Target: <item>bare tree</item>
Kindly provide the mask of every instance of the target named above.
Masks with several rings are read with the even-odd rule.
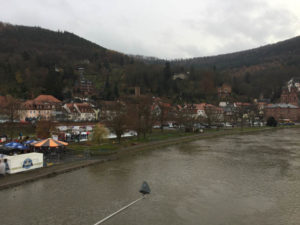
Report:
[[[36,134],[38,138],[45,139],[50,137],[54,129],[54,127],[52,121],[48,120],[41,120],[37,122],[36,129]]]
[[[104,106],[103,109],[102,113],[104,122],[109,129],[114,133],[116,134],[118,142],[121,143],[121,137],[125,132],[128,128],[128,110],[127,105],[123,102],[118,101],[111,104]]]
[[[222,109],[219,108],[213,105],[210,105],[208,104],[204,107],[206,118],[207,123],[210,127],[213,123],[214,124],[221,122],[223,119],[223,113]]]
[[[151,97],[152,96],[138,96],[136,97],[132,97],[127,99],[128,111],[128,117],[129,127],[137,132],[138,137],[138,139],[142,133],[145,139],[146,138],[146,134],[151,132],[154,120],[154,115],[152,112],[152,105],[153,101]]]
[[[169,114],[170,110],[170,104],[162,101],[159,101],[157,105],[159,109],[159,113],[157,114],[157,118],[160,124],[160,128],[163,133],[163,127],[170,118]]]
[[[8,94],[5,98],[5,100],[6,100],[1,108],[1,113],[7,118],[7,122],[4,125],[9,135],[11,140],[12,140],[15,134],[17,125],[16,120],[20,119],[19,118],[20,101],[16,99],[9,95]]]
[[[186,128],[183,130],[188,131],[194,131],[194,124],[198,122],[198,118],[196,114],[195,113],[195,107],[194,109],[193,105],[184,105],[186,106],[179,107],[179,108],[176,114],[175,119],[176,123],[178,123],[180,130],[182,127]]]
[[[223,119],[225,123],[231,123],[232,125],[232,126],[237,123],[237,117],[235,111],[236,111],[233,103],[229,103],[224,109],[223,107],[224,112],[223,110]]]
[[[237,119],[240,123],[240,127],[242,131],[245,125],[246,120],[247,122],[248,116],[248,112],[247,108],[241,105],[240,106],[236,106],[235,113],[235,115]]]
[[[249,107],[249,119],[251,123],[251,127],[252,125],[253,127],[256,120],[260,120],[259,109],[257,104],[251,104]]]

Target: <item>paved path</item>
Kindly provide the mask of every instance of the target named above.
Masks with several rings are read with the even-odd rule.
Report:
[[[86,160],[82,161],[78,161],[67,163],[58,164],[53,166],[38,169],[20,173],[16,174],[11,174],[13,175],[8,174],[4,177],[0,177],[0,190],[8,188],[19,185],[24,183],[33,181],[39,179],[52,176],[70,171],[88,166],[104,161],[106,160]]]

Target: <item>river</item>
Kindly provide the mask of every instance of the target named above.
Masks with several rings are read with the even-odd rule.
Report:
[[[147,180],[153,193],[103,224],[138,225],[196,224],[211,225],[230,225],[234,224],[245,225],[261,224],[266,225],[283,225],[300,224],[300,129],[284,129],[253,134],[235,135],[196,141],[180,145],[146,151],[131,157],[89,167],[54,177],[40,180],[10,189],[0,191],[0,224],[7,225],[39,224],[46,225],[58,225],[93,224],[123,206],[140,197],[138,190],[143,180]]]

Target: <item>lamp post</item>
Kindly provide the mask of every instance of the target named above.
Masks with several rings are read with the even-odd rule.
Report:
[[[94,225],[98,225],[101,224],[107,220],[121,212],[129,207],[134,204],[143,199],[144,199],[146,194],[150,194],[151,191],[149,186],[147,182],[145,181],[144,181],[139,191],[142,195],[142,197],[137,199],[137,200],[134,201],[123,207],[117,211],[113,213],[101,220],[94,224]]]

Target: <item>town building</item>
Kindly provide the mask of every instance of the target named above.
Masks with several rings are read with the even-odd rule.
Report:
[[[218,95],[219,99],[226,99],[230,97],[231,95],[232,90],[231,86],[225,83],[222,86],[217,88]]]
[[[289,88],[284,88],[281,95],[280,99],[280,103],[291,104],[297,106],[299,105],[298,92],[298,88],[296,86],[292,86]]]
[[[287,87],[290,92],[292,87],[296,87],[298,92],[300,92],[300,77],[294,77],[290,79],[287,83]]]
[[[270,117],[274,117],[277,121],[285,120],[287,119],[295,122],[296,121],[300,121],[300,108],[297,106],[290,104],[280,103],[278,104],[271,104],[265,107],[264,111],[264,115],[266,120]]]
[[[19,111],[20,121],[37,120],[43,119],[46,120],[55,119],[55,117],[62,113],[61,110],[61,101],[55,98],[54,96],[50,95],[41,95],[36,98],[32,100],[28,100],[21,104]]]
[[[221,103],[220,101],[219,108],[220,106],[223,110],[223,115],[224,121],[228,122],[232,122],[231,123],[235,121],[235,117],[237,112],[237,108],[235,107],[233,103],[228,103],[230,102],[225,103],[223,102]]]
[[[86,121],[94,121],[98,119],[98,111],[94,109],[93,108],[90,104],[86,103],[68,103],[63,106],[63,108],[67,111],[68,115],[68,120],[77,122]]]
[[[82,96],[90,96],[94,94],[94,88],[92,82],[84,78],[81,78],[79,82],[78,88],[79,92],[81,95]]]
[[[179,74],[174,74],[172,78],[174,80],[178,80],[176,79],[180,80],[184,80],[187,79],[188,75],[184,73],[177,73]]]
[[[205,110],[205,108],[207,104],[206,103],[203,103],[199,104],[193,104],[192,106],[194,113],[194,117],[198,118],[199,117],[206,117]]]
[[[3,110],[7,105],[8,103],[6,96],[0,96],[0,122],[4,122],[8,120],[7,114],[6,116]]]
[[[300,110],[299,106],[298,89],[295,85],[294,82],[293,85],[289,87],[291,88],[285,87],[282,91],[282,93],[280,98],[280,102],[277,104],[268,104],[264,109],[264,116],[266,120],[270,117],[273,117],[277,120],[285,120],[300,121]]]
[[[86,79],[85,75],[84,74],[85,69],[81,67],[80,66],[77,70],[79,74],[79,79],[76,83],[74,87],[74,95],[78,96],[79,97],[86,97],[91,96],[95,94],[95,89],[93,84],[90,80]]]
[[[211,104],[205,103],[202,103],[198,104],[187,105],[186,104],[185,109],[186,107],[190,109],[192,114],[194,118],[202,118],[215,117],[213,118],[219,121],[223,118],[223,109],[220,107],[215,106]]]

